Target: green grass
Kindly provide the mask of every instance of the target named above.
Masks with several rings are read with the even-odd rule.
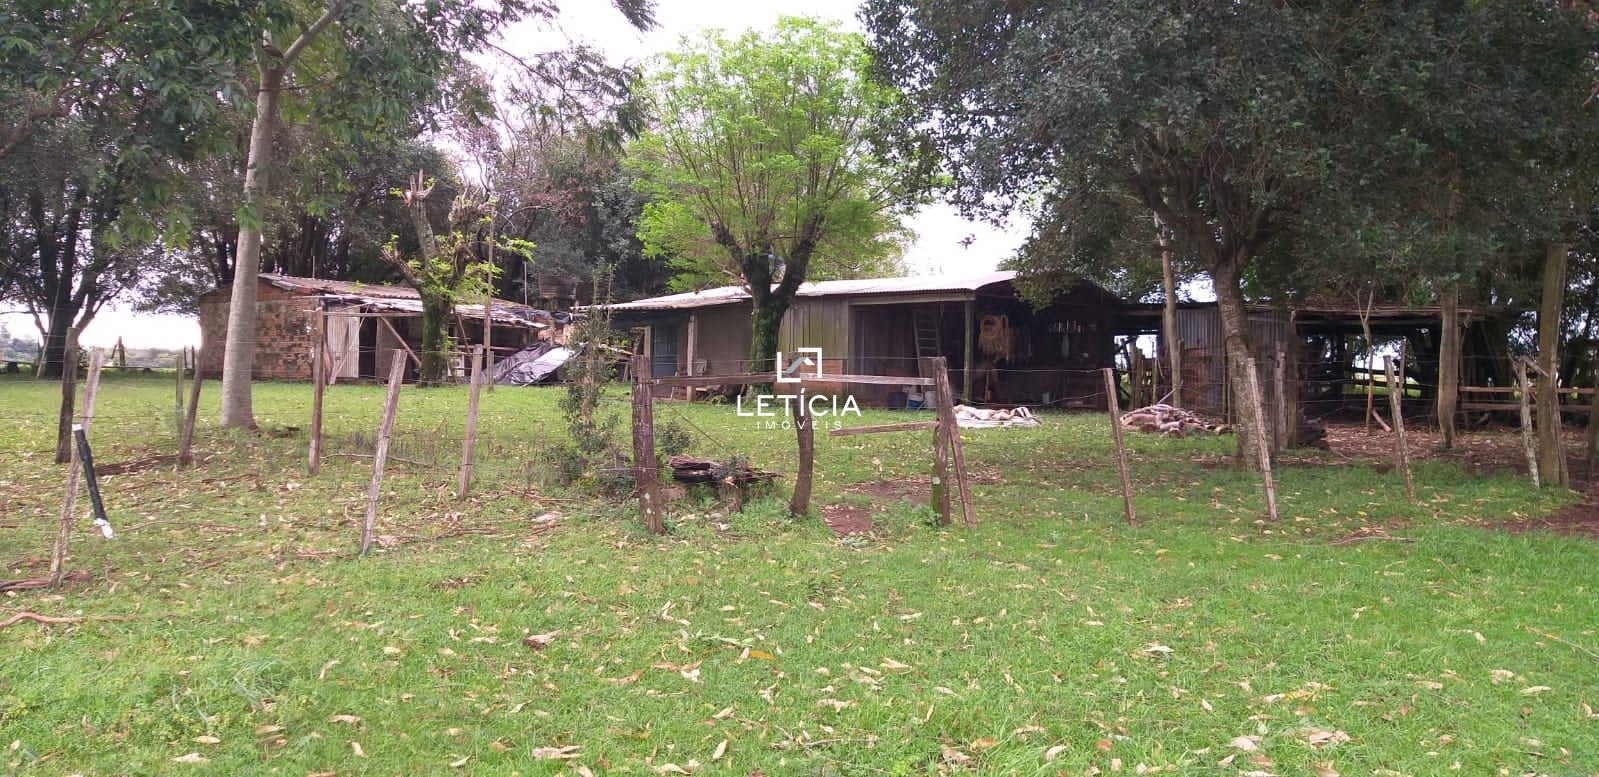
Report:
[[[564,435],[552,389],[500,388],[484,398],[482,477],[468,503],[453,501],[463,390],[404,391],[378,533],[394,541],[366,559],[353,556],[371,462],[333,455],[317,478],[306,478],[304,442],[308,388],[284,383],[256,387],[257,419],[280,437],[220,433],[215,427],[215,384],[207,384],[198,467],[181,473],[166,464],[102,479],[107,506],[121,533],[108,543],[80,523],[70,567],[93,575],[59,593],[30,591],[0,600],[0,617],[19,611],[131,618],[0,629],[0,774],[445,774],[667,773],[805,775],[1134,773],[1139,765],[1173,774],[1599,774],[1598,548],[1593,541],[1482,528],[1548,512],[1571,500],[1507,475],[1470,476],[1445,463],[1419,467],[1420,506],[1406,505],[1397,475],[1313,454],[1290,459],[1279,477],[1283,522],[1264,523],[1257,479],[1224,466],[1231,441],[1129,437],[1141,527],[1124,526],[1104,415],[1049,415],[1044,429],[966,431],[980,527],[939,530],[903,498],[926,491],[929,439],[925,433],[818,439],[817,505],[843,504],[877,512],[877,534],[837,540],[814,518],[787,519],[778,495],[727,516],[710,500],[673,503],[669,537],[645,536],[631,508],[540,484],[548,444]],[[0,561],[11,578],[41,576],[61,498],[61,470],[51,463],[55,388],[22,378],[1,382]],[[93,435],[101,466],[174,451],[172,386],[163,379],[112,375],[103,383]],[[760,429],[725,406],[658,405],[658,420],[682,417],[696,426],[694,451],[792,472],[793,433]],[[339,385],[328,394],[328,441],[337,455],[369,452],[382,389]],[[541,650],[523,645],[524,636],[560,632]],[[570,761],[534,757],[570,745]],[[1382,529],[1390,539],[1338,540]],[[863,424],[904,418],[870,411]]]

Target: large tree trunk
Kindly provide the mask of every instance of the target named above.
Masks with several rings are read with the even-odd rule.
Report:
[[[243,198],[247,217],[241,219],[228,317],[228,327],[225,345],[221,394],[221,426],[254,428],[251,382],[256,339],[255,312],[268,175],[272,159],[272,144],[284,71],[280,68],[260,67],[260,81],[251,135]]]
[[[419,375],[419,382],[423,385],[438,385],[443,384],[448,371],[451,340],[449,329],[450,314],[454,311],[454,299],[448,295],[432,293],[418,289],[423,305],[422,330]]]
[[[1436,409],[1441,436],[1441,447],[1447,450],[1455,447],[1456,429],[1456,415],[1459,392],[1459,372],[1461,353],[1460,329],[1458,318],[1458,285],[1451,285],[1441,296],[1440,315],[1441,329],[1438,380],[1438,391],[1436,399]]]
[[[1255,384],[1251,390],[1252,377],[1247,367],[1253,357],[1248,328],[1248,317],[1238,273],[1215,272],[1213,277],[1224,338],[1233,405],[1236,409],[1235,428],[1237,443],[1236,462],[1250,471],[1259,471],[1261,458],[1258,446],[1265,444],[1267,430],[1261,429],[1258,421],[1264,414],[1260,405],[1261,387]]]
[[[1538,361],[1541,369],[1537,384],[1538,416],[1537,422],[1539,470],[1543,484],[1569,486],[1569,476],[1563,440],[1563,427],[1558,390],[1558,352],[1565,287],[1568,246],[1563,243],[1551,243],[1547,248],[1543,279],[1542,299],[1538,319]]]
[[[39,377],[54,378],[61,376],[68,346],[67,332],[72,326],[81,306],[74,293],[78,270],[78,250],[83,212],[88,197],[82,185],[77,186],[64,217],[59,214],[53,218],[46,210],[43,194],[36,190],[29,195],[29,212],[37,242],[37,251],[41,267],[41,288],[44,298],[33,302],[44,309],[46,320]]]
[[[46,332],[40,376],[46,378],[58,378],[64,374],[64,367],[68,358],[76,359],[76,353],[68,354],[70,342],[68,334],[73,325],[77,310],[69,303],[70,295],[63,295],[69,300],[60,300],[46,312]]]
[[[754,306],[752,314],[752,332],[749,371],[754,374],[771,374],[775,367],[775,356],[778,348],[782,321],[791,302],[789,298],[780,298],[774,294],[768,294]]]

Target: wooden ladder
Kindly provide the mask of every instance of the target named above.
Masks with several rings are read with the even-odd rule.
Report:
[[[928,358],[940,356],[938,341],[938,331],[937,322],[931,312],[919,309],[913,312],[914,335],[919,376],[925,378],[934,377],[925,372]]]

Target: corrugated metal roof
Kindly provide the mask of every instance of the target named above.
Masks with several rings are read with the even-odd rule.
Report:
[[[423,312],[419,293],[413,287],[298,277],[262,272],[261,280],[284,290],[303,292],[337,301],[360,305],[373,311],[387,311],[418,315]],[[551,320],[552,316],[548,312],[512,301],[495,299],[492,320],[497,324],[543,329],[549,325],[534,319]],[[462,318],[482,320],[486,311],[483,304],[462,304],[455,305],[455,313]]]
[[[1012,271],[997,271],[967,276],[919,276],[809,282],[801,285],[795,296],[810,297],[890,295],[907,295],[949,292],[976,293],[985,287],[1014,280],[1016,273]],[[610,309],[626,311],[675,310],[725,305],[750,299],[750,295],[744,286],[725,286],[705,290],[650,298],[612,305]]]

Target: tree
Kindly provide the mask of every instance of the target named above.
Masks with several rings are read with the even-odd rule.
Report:
[[[248,20],[262,8],[250,0],[225,7],[183,0],[153,4],[120,0],[21,0],[0,7],[0,288],[28,304],[45,338],[43,372],[50,376],[59,372],[67,329],[88,325],[102,304],[130,289],[157,257],[156,242],[180,216],[166,209],[183,164],[202,158],[222,140],[219,118],[240,93],[230,62],[250,47],[254,31]]]
[[[869,0],[863,13],[885,79],[907,91],[929,141],[945,151],[954,172],[956,201],[976,209],[1036,203],[1035,237],[1083,247],[1124,239],[1135,222],[1119,204],[1129,197],[1166,224],[1214,282],[1239,423],[1239,461],[1253,467],[1261,441],[1246,366],[1255,355],[1247,327],[1246,283],[1261,297],[1285,299],[1304,269],[1333,255],[1303,251],[1317,232],[1356,241],[1408,203],[1402,193],[1426,179],[1420,172],[1449,169],[1442,153],[1404,132],[1431,111],[1483,130],[1472,111],[1504,98],[1513,106],[1480,114],[1500,123],[1517,107],[1528,125],[1543,113],[1515,92],[1534,87],[1522,79],[1542,68],[1560,73],[1556,88],[1568,88],[1584,66],[1589,35],[1574,16],[1540,3],[1375,4],[1353,0],[1300,4],[1260,2],[1063,2],[1035,4],[941,0]],[[1495,79],[1484,88],[1469,69],[1471,89],[1409,91],[1417,82],[1433,87],[1431,67],[1451,57],[1468,64],[1496,61]],[[1540,176],[1536,169],[1489,148],[1500,161],[1494,170],[1524,183]],[[1486,30],[1503,21],[1521,36],[1496,51]],[[1538,64],[1519,70],[1499,61],[1518,57]],[[1028,249],[1023,257],[1048,267],[1049,257]]]
[[[751,31],[733,40],[714,32],[666,57],[643,88],[656,123],[629,151],[652,199],[644,208],[640,234],[648,255],[669,257],[674,287],[691,288],[737,280],[747,287],[753,301],[751,371],[771,369],[781,321],[801,283],[809,279],[867,275],[895,262],[899,248],[899,219],[913,202],[904,195],[909,169],[873,149],[873,127],[901,109],[895,92],[868,79],[870,63],[861,38],[814,20],[784,18],[766,37]]]
[[[275,128],[286,99],[326,131],[347,139],[433,122],[436,113],[447,113],[466,105],[487,111],[491,102],[460,64],[467,52],[488,46],[507,23],[529,16],[548,21],[556,12],[555,4],[530,0],[446,0],[424,3],[329,1],[308,11],[302,6],[284,4],[263,20],[255,54],[255,110],[244,182],[223,369],[221,423],[225,426],[254,426],[250,377],[254,361],[255,303]],[[617,0],[616,4],[633,23],[649,26],[653,5],[646,0]]]
[[[444,152],[401,131],[344,143],[309,122],[284,122],[273,141],[281,161],[270,185],[265,211],[267,222],[275,226],[262,237],[261,272],[364,282],[389,282],[400,278],[395,268],[382,253],[391,236],[400,235],[400,253],[412,256],[417,248],[407,209],[394,193],[394,170],[443,170],[452,164]],[[184,166],[185,177],[176,190],[171,207],[183,210],[190,228],[166,250],[163,265],[144,275],[133,296],[138,309],[195,313],[199,294],[232,284],[239,224],[235,217],[240,201],[250,117],[239,115],[233,120],[239,143],[227,151]],[[442,227],[454,188],[435,197],[442,202],[433,221]]]
[[[607,284],[615,299],[624,300],[661,294],[667,287],[666,268],[660,259],[647,257],[638,236],[640,216],[647,199],[634,172],[623,165],[617,150],[582,131],[547,132],[531,129],[516,136],[496,158],[493,176],[500,234],[530,241],[538,245],[537,276],[554,275],[576,280],[579,289],[592,288],[596,273],[609,273]],[[531,268],[508,262],[515,257],[503,257],[499,264],[506,275],[500,289],[508,299],[539,296],[523,286],[538,281]]]
[[[446,237],[437,238],[426,206],[435,186],[419,171],[401,194],[415,231],[418,247],[416,259],[403,260],[393,240],[385,250],[385,256],[418,292],[423,308],[419,374],[422,385],[441,384],[446,376],[452,339],[449,333],[449,324],[459,298],[477,299],[489,291],[494,271],[487,258],[486,241],[493,238],[485,235],[493,218],[491,201],[465,193],[456,198],[450,209]],[[504,252],[530,259],[532,244],[511,239],[498,247]]]
[[[128,139],[138,134],[139,124],[121,125],[115,120],[95,122],[74,118],[51,122],[50,127],[34,132],[14,153],[0,159],[0,272],[14,288],[12,295],[24,303],[38,324],[44,345],[41,376],[57,377],[63,366],[69,330],[87,327],[104,304],[132,289],[159,258],[156,202],[145,185],[166,179],[172,170],[157,159],[144,164],[120,156]]]
[[[69,116],[95,123],[106,116],[127,117],[120,113],[129,105],[140,106],[146,131],[119,151],[136,156],[190,156],[196,143],[194,129],[203,127],[241,91],[232,64],[249,51],[258,28],[250,20],[263,9],[253,0],[222,4],[188,0],[145,2],[137,0],[13,0],[0,6],[0,159],[20,151],[36,133]]]

